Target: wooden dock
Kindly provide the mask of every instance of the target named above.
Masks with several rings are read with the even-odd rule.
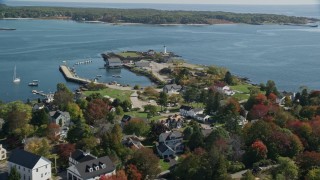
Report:
[[[88,79],[81,78],[76,76],[75,75],[71,70],[70,68],[65,65],[60,65],[60,68],[59,69],[62,73],[67,81],[70,81],[82,84],[85,84],[93,82],[94,81],[92,81]]]

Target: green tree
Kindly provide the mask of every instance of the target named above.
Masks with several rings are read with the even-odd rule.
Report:
[[[188,127],[185,128],[183,132],[183,137],[185,140],[189,140],[191,137],[193,133],[193,128],[188,126]]]
[[[153,105],[145,105],[144,108],[144,112],[147,112],[148,113],[147,116],[149,118],[153,117],[157,115],[157,107]]]
[[[255,180],[255,176],[253,175],[251,170],[248,170],[246,173],[245,172],[241,178],[241,180]]]
[[[41,156],[45,156],[43,157],[49,158],[51,154],[51,150],[52,148],[50,144],[48,139],[46,138],[31,138],[33,139],[28,139],[25,144],[25,150],[38,155]]]
[[[76,143],[82,140],[84,138],[93,136],[90,128],[89,125],[86,124],[82,122],[78,122],[70,128],[67,134],[67,140],[71,143]]]
[[[225,75],[224,80],[228,85],[233,85],[234,81],[233,83],[233,78],[230,72],[228,70]]]
[[[299,169],[297,165],[296,165],[294,161],[289,158],[285,157],[279,157],[278,159],[278,163],[279,165],[273,169],[272,173],[275,179],[279,174],[285,177],[285,179],[289,179],[291,180],[298,179]]]
[[[132,108],[132,104],[129,100],[125,100],[121,103],[120,107],[121,106],[125,112],[129,112]]]
[[[265,88],[266,92],[266,96],[268,97],[270,93],[271,94],[272,93],[278,96],[279,94],[279,93],[276,86],[274,81],[270,80],[268,80]]]
[[[81,118],[83,118],[83,114],[82,111],[78,105],[78,104],[71,102],[73,103],[68,103],[66,107],[66,111],[70,113],[71,120],[75,120],[79,118],[83,119]]]
[[[168,102],[168,95],[164,92],[160,92],[160,93],[159,97],[158,102],[161,106],[161,112],[164,106],[165,107],[166,107]]]
[[[20,180],[21,176],[19,172],[17,171],[16,166],[15,166],[11,168],[10,173],[8,179],[11,180]]]
[[[57,90],[54,95],[54,99],[53,103],[58,106],[61,110],[65,110],[67,104],[73,102],[74,95],[73,94],[66,86],[66,85],[62,83],[58,83],[57,86]]]
[[[150,129],[150,126],[143,121],[144,120],[138,119],[132,119],[124,126],[123,130],[125,134],[136,134],[138,136],[144,136],[148,134]]]
[[[116,114],[117,115],[122,116],[124,113],[123,108],[121,106],[117,106],[119,107],[116,107],[116,112],[115,110]]]
[[[306,176],[305,175],[305,180],[320,180],[320,168],[315,168],[311,170],[310,170]]]
[[[36,111],[32,113],[32,118],[30,122],[30,124],[37,126],[42,126],[40,125],[48,124],[49,122],[49,115],[46,111],[45,109],[41,109],[41,110]]]

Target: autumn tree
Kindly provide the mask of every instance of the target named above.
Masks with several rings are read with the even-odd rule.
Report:
[[[131,119],[130,121],[125,124],[123,130],[125,134],[136,134],[138,136],[145,136],[149,132],[150,128],[151,127],[142,120],[140,119]]]
[[[98,123],[100,121],[106,119],[109,112],[109,106],[106,102],[101,99],[95,99],[90,102],[89,103],[87,108],[85,112],[85,117],[89,124],[94,125]]]
[[[260,119],[266,116],[269,110],[269,107],[263,104],[256,104],[256,106],[255,104],[251,110],[250,110],[248,114],[248,118],[252,120],[259,119]]]
[[[50,144],[48,139],[46,138],[33,138],[26,140],[26,141],[24,149],[29,152],[36,154],[40,156],[45,156],[43,157],[49,158],[51,154],[51,150],[52,148]]]
[[[53,103],[59,107],[59,108],[63,110],[65,109],[67,104],[73,102],[74,95],[73,94],[67,87],[66,85],[62,83],[58,83],[57,86],[57,90],[54,95],[54,99]]]
[[[68,160],[70,156],[75,150],[75,144],[65,143],[67,144],[61,144],[57,145],[57,152],[59,156],[59,162],[63,162],[61,163],[65,166],[67,166],[69,161]]]
[[[304,174],[308,171],[315,167],[320,167],[320,153],[312,151],[312,152],[307,151],[301,154],[297,157],[297,163],[303,172],[303,174]]]
[[[141,172],[143,179],[147,177],[147,176],[150,178],[154,178],[159,172],[160,174],[159,162],[159,158],[155,155],[151,149],[147,148],[143,148],[138,151],[135,151],[132,157],[132,159],[127,163],[135,165],[138,169],[140,173]]]
[[[54,123],[50,123],[47,127],[46,135],[48,139],[50,139],[52,141],[58,141],[60,137],[59,138],[60,126],[58,124]]]
[[[141,180],[142,178],[142,174],[141,174],[136,166],[132,164],[128,164],[130,165],[127,165],[126,169],[126,173],[129,180]]]
[[[78,104],[71,102],[73,103],[68,103],[66,107],[66,111],[69,112],[71,120],[81,119],[83,118],[83,114],[81,109],[80,108]]]
[[[168,127],[163,124],[159,122],[152,122],[150,126],[151,126],[150,132],[148,138],[150,138],[152,140],[157,140],[160,134],[166,132],[168,129],[169,131]]]
[[[100,180],[126,180],[128,179],[126,175],[124,170],[120,169],[122,170],[117,170],[116,174],[111,176],[103,176],[103,174],[100,178]]]
[[[267,153],[268,151],[266,146],[262,141],[258,140],[256,140],[248,149],[244,157],[245,157],[246,164],[252,164],[259,161],[267,158]]]
[[[175,107],[178,103],[182,102],[183,99],[181,95],[179,94],[173,94],[168,97],[168,102],[172,103]]]

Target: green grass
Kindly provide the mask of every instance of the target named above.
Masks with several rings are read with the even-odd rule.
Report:
[[[132,112],[127,112],[124,114],[129,115],[132,117],[139,118],[147,119],[148,117],[147,118],[147,113],[143,112],[135,111],[130,111]],[[149,119],[151,121],[156,121],[164,117],[161,116],[156,116]]]
[[[239,100],[239,101],[247,99],[251,96],[249,94],[235,93],[237,94],[233,95],[233,97]]]
[[[232,90],[239,91],[243,93],[248,94],[250,93],[249,87],[252,87],[252,85],[248,84],[239,84],[241,85],[231,86],[231,88]]]
[[[112,98],[117,98],[121,100],[121,101],[126,100],[130,101],[130,96],[132,93],[132,91],[120,90],[108,88],[105,89],[97,91],[85,91],[84,94],[85,96],[89,96],[91,94],[95,93],[99,93],[103,96],[108,96]]]
[[[170,164],[168,162],[164,162],[164,160],[162,159],[160,159],[160,166],[162,171],[165,171],[169,169],[170,168]]]
[[[140,57],[141,55],[137,53],[133,52],[122,52],[117,54],[123,57],[130,57],[128,56],[135,58],[136,57]]]

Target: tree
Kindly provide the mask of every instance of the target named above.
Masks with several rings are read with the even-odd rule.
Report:
[[[109,112],[109,106],[106,102],[101,99],[95,99],[90,102],[89,103],[87,108],[85,112],[85,117],[89,124],[94,125],[98,123],[99,121],[104,120],[106,119]]]
[[[169,131],[168,127],[163,124],[159,122],[152,122],[151,125],[150,133],[148,137],[149,138],[152,140],[154,140],[158,139],[160,134],[166,132],[168,129]]]
[[[272,173],[274,178],[276,178],[279,174],[283,176],[286,179],[295,180],[293,179],[298,179],[299,168],[298,167],[295,163],[294,161],[289,158],[285,157],[279,157],[278,160],[278,166],[274,168]]]
[[[41,109],[41,110],[36,111],[32,113],[32,118],[30,122],[30,124],[37,126],[42,126],[40,125],[48,124],[49,122],[49,115],[46,111],[45,109]]]
[[[297,157],[297,163],[302,170],[306,172],[306,171],[310,170],[315,167],[320,167],[320,153],[316,152],[311,152],[307,151],[301,154]]]
[[[193,127],[193,131],[194,131],[190,138],[188,144],[188,148],[189,146],[190,150],[193,150],[199,147],[203,147],[204,145],[204,139],[203,135],[200,130],[199,128],[195,127]]]
[[[179,94],[173,94],[169,96],[168,101],[173,104],[174,104],[175,107],[178,103],[182,102],[182,100],[183,100],[181,95]]]
[[[257,104],[255,105],[254,105],[248,114],[249,119],[253,120],[257,119],[261,119],[266,116],[269,110],[269,107],[263,104]]]
[[[63,163],[63,165],[68,165],[68,160],[70,156],[75,150],[75,144],[65,143],[67,144],[61,144],[57,145],[57,152],[59,156],[59,161]]]
[[[98,145],[98,139],[96,137],[90,136],[91,137],[86,137],[81,140],[82,141],[77,144],[82,148],[80,149],[82,149],[90,151],[93,151],[95,147],[96,148]]]
[[[121,106],[117,106],[119,107],[116,107],[116,115],[119,115],[120,116],[124,114],[123,108]]]
[[[86,124],[81,122],[78,122],[70,128],[67,134],[67,138],[68,142],[72,143],[76,143],[82,140],[83,138],[92,136],[92,133],[90,128],[89,125]]]
[[[122,170],[117,170],[116,174],[111,176],[102,176],[101,175],[100,180],[104,179],[102,180],[126,180],[128,179],[126,175],[124,170],[120,169]]]
[[[78,105],[78,104],[71,102],[73,103],[68,103],[66,107],[66,111],[69,112],[71,119],[71,120],[75,120],[80,118],[81,119],[83,118],[83,114],[82,111]]]
[[[198,90],[194,87],[188,87],[184,93],[183,92],[183,97],[186,102],[189,103],[196,101],[198,93],[197,92]]]
[[[304,88],[301,93],[301,95],[299,101],[302,106],[310,105],[309,104],[309,97],[308,90],[305,88]]]
[[[58,141],[59,139],[59,135],[58,135],[60,131],[60,126],[55,123],[50,123],[47,127],[47,132],[46,130],[47,136],[47,138],[51,140],[52,141]]]
[[[161,110],[162,112],[162,108],[167,106],[168,101],[168,97],[167,93],[163,92],[160,92],[160,93],[159,97],[158,102],[161,106]]]
[[[215,92],[211,90],[209,90],[208,95],[208,97],[205,104],[205,110],[207,114],[213,114],[219,109],[220,105],[220,101],[222,100],[222,96],[219,92]]]
[[[57,86],[57,90],[54,95],[54,99],[53,103],[58,106],[59,106],[59,108],[63,110],[65,109],[67,104],[73,102],[74,95],[73,94],[66,86],[66,85],[62,83],[58,83]]]
[[[311,170],[310,170],[306,176],[305,175],[305,180],[320,180],[320,168],[315,168]]]
[[[185,128],[183,132],[183,139],[188,140],[190,139],[193,133],[193,128],[188,126],[188,127]]]
[[[233,78],[230,72],[228,70],[225,75],[224,80],[228,85],[233,85],[234,81],[233,83]]]
[[[144,108],[144,112],[147,112],[148,113],[147,116],[149,118],[153,117],[157,115],[157,106],[151,105],[145,105]]]
[[[17,171],[16,166],[13,166],[10,171],[10,173],[8,179],[9,180],[20,180],[21,176],[19,172]]]
[[[121,104],[121,106],[125,112],[129,112],[132,108],[132,103],[128,100],[124,100]]]
[[[51,150],[52,148],[50,144],[48,139],[44,138],[32,138],[27,140],[26,141],[25,146],[25,150],[38,155],[41,156],[45,156],[43,157],[49,158],[51,154]]]
[[[142,178],[142,174],[141,174],[136,166],[132,164],[129,164],[126,168],[126,170],[127,176],[129,180],[141,180]]]
[[[276,95],[279,95],[279,93],[277,89],[274,81],[270,80],[268,80],[265,88],[266,92],[266,96],[269,96],[270,93],[272,93]]]
[[[146,136],[150,129],[150,126],[143,121],[144,120],[138,119],[132,119],[126,124],[125,124],[123,129],[124,133],[129,134],[136,134],[138,136]]]
[[[246,164],[252,164],[256,162],[260,161],[267,158],[267,153],[268,151],[266,146],[262,141],[258,140],[256,140],[249,148],[246,152],[244,158],[245,156],[244,160],[246,161]]]
[[[161,171],[159,167],[159,158],[155,155],[151,149],[147,148],[143,148],[138,151],[135,151],[133,155],[131,160],[129,160],[129,164],[133,164],[134,165],[138,168],[139,172],[141,172],[143,179],[147,177],[147,176],[152,179]]]

